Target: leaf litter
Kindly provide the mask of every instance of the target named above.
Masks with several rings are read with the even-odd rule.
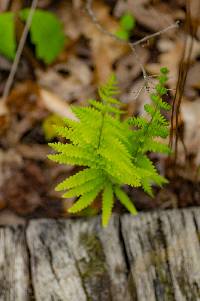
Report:
[[[66,1],[44,0],[39,1],[39,7],[56,14],[61,21],[68,41],[56,60],[49,67],[36,58],[31,43],[27,42],[19,65],[11,93],[5,103],[0,101],[0,217],[8,223],[7,212],[12,212],[11,221],[15,215],[25,218],[40,217],[64,217],[68,216],[66,209],[71,205],[60,198],[60,194],[54,191],[55,184],[75,172],[73,168],[64,166],[56,166],[45,157],[49,152],[42,125],[45,119],[52,114],[63,115],[74,118],[69,106],[71,103],[85,105],[87,99],[95,96],[98,85],[106,80],[110,73],[116,72],[121,90],[121,98],[125,105],[129,115],[140,114],[144,103],[150,101],[147,91],[143,88],[144,84],[141,69],[134,55],[127,46],[120,43],[99,31],[87,14],[85,8],[85,1],[80,0]],[[200,194],[200,126],[199,122],[200,106],[200,79],[199,75],[200,41],[200,26],[197,15],[199,0],[191,0],[191,21],[198,26],[190,58],[188,75],[184,90],[178,121],[178,127],[182,140],[178,140],[178,155],[175,169],[171,159],[158,155],[153,157],[160,172],[169,178],[170,182],[162,191],[155,187],[155,199],[150,199],[141,190],[129,191],[136,201],[136,205],[139,210],[147,210],[161,208],[185,207],[199,204]],[[129,1],[118,0],[114,1],[94,1],[93,9],[98,20],[110,33],[116,33],[119,27],[120,17],[125,13],[133,14],[135,21],[135,25],[130,34],[131,41],[135,41],[145,36],[161,29],[179,19],[182,23],[179,29],[170,31],[141,44],[136,47],[141,61],[151,78],[149,85],[153,82],[153,78],[158,74],[160,67],[165,66],[170,69],[170,79],[168,84],[170,101],[175,96],[182,51],[184,47],[184,38],[190,34],[185,32],[184,27],[186,16],[185,1],[178,0],[165,2],[145,0]],[[2,94],[11,66],[11,62],[1,55],[0,60],[0,93]],[[5,12],[8,8],[10,0],[1,2],[0,9]],[[92,211],[84,214],[92,214],[99,211],[98,199]],[[116,211],[121,212],[121,208],[117,206]]]

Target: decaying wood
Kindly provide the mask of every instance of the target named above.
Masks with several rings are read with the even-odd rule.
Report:
[[[16,301],[31,300],[44,301],[42,300],[85,301],[89,300],[116,301],[172,301],[200,301],[200,208],[184,210],[171,210],[162,212],[146,213],[140,214],[136,217],[125,215],[121,217],[114,215],[107,229],[102,229],[99,217],[90,219],[70,220],[34,220],[29,222],[28,226],[0,227],[0,300]]]
[[[165,211],[161,213],[147,214],[142,214],[133,220],[128,216],[122,217],[122,231],[130,265],[130,269],[132,286],[135,296],[135,300],[145,301],[147,300],[152,301],[156,300],[161,301],[169,301],[174,300],[179,301],[200,300],[200,209],[192,210],[175,210]]]
[[[118,217],[114,217],[109,228],[106,230],[102,231],[99,219],[76,221],[68,221],[43,220],[39,222],[35,221],[31,222],[27,230],[27,238],[31,261],[32,277],[36,300],[85,300],[114,300],[119,301],[124,299],[128,295],[126,292],[126,276],[127,272],[119,237],[119,221]]]
[[[0,301],[27,301],[31,293],[29,289],[29,268],[27,248],[26,247],[24,227],[22,226],[15,226],[11,227],[1,227],[0,230]]]

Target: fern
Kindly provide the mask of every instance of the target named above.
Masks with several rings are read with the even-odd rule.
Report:
[[[108,224],[110,216],[111,216],[112,210],[114,203],[114,199],[112,183],[109,183],[109,181],[104,189],[102,197],[102,224],[104,227]]]
[[[168,92],[164,86],[167,80],[168,69],[162,68],[154,93],[150,95],[152,101],[151,104],[145,105],[146,117],[136,117],[121,121],[120,116],[124,113],[120,107],[121,103],[116,98],[118,91],[116,78],[113,74],[108,82],[103,86],[99,88],[100,101],[94,100],[89,100],[89,107],[73,107],[72,109],[78,120],[72,120],[65,118],[63,125],[59,125],[55,127],[56,133],[61,136],[67,139],[67,143],[52,143],[48,144],[57,152],[48,156],[50,159],[62,164],[68,164],[82,166],[84,169],[71,176],[56,186],[56,191],[64,191],[63,198],[79,197],[74,204],[68,211],[71,213],[76,213],[90,206],[100,193],[102,194],[102,222],[103,226],[108,225],[115,199],[119,200],[123,206],[134,215],[137,213],[135,206],[123,189],[124,184],[134,187],[142,187],[149,195],[153,196],[152,185],[154,183],[161,186],[167,182],[165,178],[159,175],[155,167],[147,155],[148,151],[169,153],[169,149],[167,145],[162,142],[157,140],[158,137],[165,138],[168,134],[168,122],[161,112],[164,110],[170,110],[169,104],[164,101],[163,96]]]

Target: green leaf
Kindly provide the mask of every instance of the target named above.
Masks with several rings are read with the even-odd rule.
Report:
[[[57,185],[56,187],[56,191],[59,191],[68,189],[76,187],[78,185],[84,184],[84,183],[92,180],[102,175],[102,171],[101,173],[100,171],[95,169],[87,168],[69,177],[62,182]]]
[[[65,42],[65,38],[61,22],[53,13],[37,9],[34,13],[30,30],[31,36],[31,40],[36,47],[36,54],[38,58],[43,60],[47,65],[53,62],[62,50],[64,46]],[[20,16],[23,21],[27,20],[30,10],[31,9],[25,9],[20,12]]]
[[[14,14],[11,12],[8,12],[0,14],[0,53],[2,54],[9,59],[14,59],[15,55],[16,45],[15,33],[14,24]]]
[[[88,207],[95,199],[99,193],[101,189],[101,188],[97,187],[99,188],[94,189],[80,197],[76,203],[71,207],[68,210],[69,213],[76,213]]]
[[[118,187],[115,187],[114,191],[116,196],[119,200],[126,208],[129,211],[134,215],[137,215],[137,211],[131,200],[130,200],[128,196],[123,190]]]
[[[98,179],[94,179],[77,186],[71,189],[63,195],[64,198],[68,198],[72,197],[79,196],[83,195],[89,192],[95,188],[102,187],[104,183],[105,179],[100,177],[96,178]]]
[[[120,19],[120,24],[122,29],[126,31],[130,31],[135,28],[136,23],[135,19],[133,15],[129,13],[127,13],[123,15]]]
[[[63,126],[64,124],[63,118],[60,116],[56,114],[52,114],[48,116],[43,120],[42,127],[44,134],[46,140],[49,141],[56,137],[57,135],[57,130],[55,126],[56,124],[57,128],[59,126]]]
[[[115,33],[116,37],[117,37],[122,40],[127,41],[129,40],[129,36],[130,36],[128,31],[127,31],[123,29],[120,29]]]
[[[114,202],[113,190],[112,187],[111,183],[108,183],[103,192],[102,199],[102,223],[103,227],[105,227],[107,226],[111,215]]]

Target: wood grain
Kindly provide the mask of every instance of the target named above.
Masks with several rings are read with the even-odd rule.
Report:
[[[32,220],[26,225],[0,227],[0,301],[23,301],[27,300],[46,301],[123,301],[200,301],[200,207],[184,210],[173,210],[139,214],[136,218],[127,214],[122,216],[114,215],[107,229],[102,229],[99,217],[89,219],[59,220]]]
[[[29,275],[29,264],[27,250],[26,246],[25,237],[24,227],[20,226],[16,226],[10,227],[0,227],[0,301],[26,301],[31,294],[30,288]]]
[[[130,266],[130,277],[134,293],[134,300],[145,301],[147,300],[152,301],[169,301],[173,300],[180,301],[193,300],[200,301],[200,209],[193,210],[172,210],[161,212],[142,214],[134,219],[127,215],[122,218],[122,231],[129,262]]]

